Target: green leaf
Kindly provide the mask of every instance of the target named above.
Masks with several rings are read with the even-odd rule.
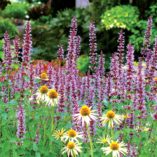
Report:
[[[36,143],[33,143],[33,149],[36,153],[38,151],[38,147]]]

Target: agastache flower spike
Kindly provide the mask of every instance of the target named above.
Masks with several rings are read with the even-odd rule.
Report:
[[[146,111],[145,100],[145,89],[144,78],[145,78],[142,74],[142,67],[143,69],[142,64],[142,59],[140,59],[138,67],[137,83],[136,85],[137,87],[137,101],[138,101],[137,105],[137,109],[141,111],[140,119],[141,118],[145,118]]]
[[[54,82],[53,81],[53,69],[51,64],[49,62],[48,67],[48,85],[51,89],[52,87]]]
[[[117,53],[114,53],[111,59],[111,69],[110,73],[113,79],[113,88],[114,90],[113,95],[117,96],[116,95],[118,94],[119,84],[119,57]]]
[[[59,73],[60,69],[58,68],[55,69],[55,73],[54,86],[57,91],[58,91],[60,78],[59,75]]]
[[[97,104],[98,117],[101,117],[102,115],[102,108],[103,104],[102,103],[104,99],[105,96],[104,95],[105,91],[104,93],[104,86],[103,77],[102,79],[99,75],[98,80],[98,89],[97,87],[98,95],[98,106]],[[98,119],[99,121],[99,125],[101,126],[100,118]]]
[[[87,81],[88,85],[87,83],[88,88],[85,89],[89,90],[87,92],[87,96],[86,100],[87,100],[86,104],[91,107],[93,106],[93,101],[95,96],[94,93],[95,92],[94,87],[92,83],[92,79],[89,75],[87,80],[88,82]]]
[[[107,96],[107,100],[110,102],[111,101],[112,91],[113,86],[112,79],[111,75],[110,74],[106,77],[106,81],[104,82],[106,82],[105,89],[105,95]]]
[[[123,68],[120,78],[121,78],[120,83],[120,87],[121,87],[120,91],[121,97],[121,101],[125,101],[126,97],[126,74]]]
[[[127,57],[126,55],[127,63],[127,75],[126,77],[127,81],[126,79],[127,84],[126,85],[126,89],[128,94],[127,95],[128,99],[131,99],[131,92],[133,91],[134,77],[134,64],[133,66],[134,60],[134,49],[132,45],[130,44],[128,44],[127,49]]]
[[[23,51],[22,56],[23,54],[22,58],[23,56],[23,65],[29,66],[31,58],[30,58],[32,46],[31,30],[31,26],[29,20],[26,25],[24,37],[23,47]]]
[[[17,133],[16,133],[18,138],[22,140],[23,140],[23,139],[25,136],[26,131],[25,122],[25,114],[23,106],[20,104],[17,111]]]
[[[10,47],[10,40],[9,36],[7,32],[5,32],[4,37],[4,44],[3,48],[4,54],[4,59],[3,63],[5,66],[5,71],[7,72],[11,70],[12,58]]]
[[[145,35],[143,44],[142,55],[147,55],[147,53],[150,47],[150,40],[152,28],[152,17],[149,17],[147,24],[147,28],[145,32]]]
[[[102,51],[101,52],[100,57],[99,57],[98,70],[101,77],[103,77],[105,73],[105,67],[104,69],[105,62],[104,55]]]
[[[72,109],[72,116],[78,113],[79,111],[78,99],[77,94],[77,90],[75,77],[73,77],[71,81],[71,96],[72,106],[73,104]],[[73,116],[73,122],[72,120],[73,126],[73,128],[77,129],[75,130],[80,130],[80,122],[78,122]]]
[[[76,52],[76,42],[75,38],[76,40],[77,30],[77,22],[76,17],[73,17],[71,24],[70,34],[69,38],[68,47],[68,53],[66,59],[66,83],[65,81],[66,85],[66,92],[67,100],[69,104],[68,106],[68,110],[71,110],[70,101],[69,94],[70,96],[70,81],[72,80],[72,76],[74,73],[75,69],[76,55],[77,55]]]
[[[63,73],[63,71],[61,71],[60,80],[59,89],[58,89],[60,97],[59,99],[58,106],[58,112],[63,113],[64,111],[65,103],[64,105],[65,101],[65,92],[64,94],[65,88],[65,77]]]
[[[77,34],[77,22],[76,17],[73,17],[71,24],[70,34],[69,38],[68,47],[68,52],[66,60],[67,61],[66,65],[67,64],[68,69],[70,69],[72,65],[70,64],[72,64],[71,61],[73,60],[74,56],[73,57],[74,53],[73,55],[74,45],[76,41],[75,39]]]
[[[77,58],[80,54],[81,48],[81,38],[82,37],[78,36],[76,38],[76,48]]]
[[[119,42],[118,48],[119,62],[119,71],[120,69],[119,73],[121,73],[122,63],[123,65],[123,61],[124,57],[123,59],[124,55],[123,52],[124,54],[124,33],[122,29],[119,34],[118,42]]]
[[[146,81],[147,85],[148,85],[152,87],[153,87],[153,83],[154,81],[155,75],[157,64],[157,37],[155,40],[154,50],[152,56],[151,54],[150,63],[151,63],[149,69],[149,77],[147,79],[147,83]]]
[[[92,21],[92,23],[90,23],[89,32],[89,39],[90,53],[89,52],[90,60],[90,67],[89,67],[92,72],[94,69],[94,73],[96,70],[97,56],[97,52],[96,54],[97,50],[96,37],[96,32],[95,25]]]
[[[82,77],[81,80],[80,93],[80,100],[84,100],[86,88],[86,77]]]
[[[77,20],[75,16],[72,18],[72,19],[70,32],[70,36],[76,36],[77,34]]]
[[[149,76],[150,78],[149,73],[149,69],[151,65],[151,64],[150,60],[151,62],[152,50],[150,48],[150,40],[152,28],[152,17],[149,17],[147,24],[147,28],[145,34],[144,42],[143,44],[142,55],[146,56],[145,59],[146,63],[146,67],[145,72],[146,79],[148,79],[147,84],[148,86],[149,82],[149,78],[150,80]]]
[[[58,58],[61,62],[64,58],[64,51],[63,46],[59,46],[58,53],[57,51]]]
[[[119,33],[118,43],[118,47],[117,48],[119,49],[117,49],[119,60],[119,76],[118,77],[119,81],[118,79],[119,85],[119,92],[120,90],[119,94],[121,95],[121,97],[125,96],[122,94],[123,88],[123,69],[122,69],[124,61],[124,33],[122,29]]]

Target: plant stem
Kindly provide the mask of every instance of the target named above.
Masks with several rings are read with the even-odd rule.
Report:
[[[153,121],[151,126],[151,130],[149,134],[148,139],[152,138],[151,137],[154,125],[154,121]]]
[[[52,116],[51,129],[51,130],[53,134],[54,126],[54,112],[55,108],[56,107],[52,106],[52,113],[51,111]]]
[[[114,138],[114,130],[113,129],[115,128],[111,128],[111,137]]]
[[[90,130],[88,125],[86,125],[87,129],[87,132],[90,143],[90,151],[91,157],[94,157],[93,150],[93,144],[92,139],[90,134]]]

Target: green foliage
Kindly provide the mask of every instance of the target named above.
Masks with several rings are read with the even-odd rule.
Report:
[[[156,25],[157,23],[157,16],[156,18],[157,12],[157,3],[155,3],[155,4],[150,6],[149,10],[147,12],[147,16],[152,16],[153,17],[153,21]]]
[[[3,48],[2,50],[3,46],[3,42],[4,41],[0,40],[0,59],[4,58],[3,57]]]
[[[136,52],[140,52],[140,49],[143,43],[145,30],[147,26],[147,21],[145,20],[139,20],[139,12],[137,8],[132,6],[128,6],[122,5],[124,6],[117,6],[111,9],[106,11],[102,16],[102,20],[101,20],[106,29],[114,31],[115,29],[120,28],[124,29],[127,31],[126,36],[129,35],[129,42],[133,44],[135,48]],[[157,30],[156,30],[153,25],[151,40],[151,45],[155,44],[154,43],[155,36],[157,35]],[[150,12],[146,13],[150,15],[152,12],[152,14],[154,17],[157,11],[157,7],[155,5],[150,7]],[[154,20],[157,21],[157,19]]]
[[[8,19],[6,19],[0,18],[0,36],[1,38],[6,31],[7,31],[11,37],[17,35],[18,33],[17,27]]]
[[[28,16],[29,14],[30,19],[36,20],[43,16],[48,16],[51,12],[50,8],[45,4],[35,3],[33,3],[28,11]]]
[[[1,126],[0,131],[1,138],[0,143],[0,156],[7,156],[5,157],[14,156],[16,157],[21,156],[25,156],[30,157],[34,156],[38,157],[42,156],[46,157],[50,156],[57,157],[61,156],[60,149],[62,147],[61,142],[56,140],[52,135],[51,128],[51,118],[50,120],[51,111],[48,107],[47,109],[43,106],[35,111],[33,108],[29,103],[27,98],[25,96],[23,104],[25,110],[26,116],[26,129],[27,131],[25,137],[21,146],[17,144],[18,139],[19,140],[16,136],[17,126],[17,121],[16,112],[18,105],[19,97],[20,93],[16,93],[16,94],[15,98],[8,103],[8,107],[6,109],[6,104],[4,104],[1,100],[0,102],[1,106],[0,113],[1,114],[0,121]],[[40,125],[43,127],[40,127],[40,133],[39,142],[37,145],[34,141],[36,136],[36,132],[39,127],[39,121],[41,122]]]
[[[57,46],[59,43],[57,44],[54,36],[53,35],[53,31],[51,30],[50,29],[49,25],[45,24],[37,24],[39,25],[34,24],[32,28],[33,44],[35,48],[33,50],[33,56],[32,54],[33,59],[40,59],[51,60],[55,58],[56,58]]]
[[[67,47],[67,44],[69,32],[70,23],[73,16],[77,16],[76,17],[78,21],[78,34],[83,35],[82,37],[81,35],[82,41],[82,48],[84,53],[88,48],[88,28],[90,20],[90,15],[88,11],[84,9],[77,9],[75,10],[69,9],[66,10],[58,13],[56,18],[52,18],[43,16],[32,25],[32,29],[33,43],[35,48],[40,49],[40,52],[34,51],[33,56],[33,58],[37,59],[41,59],[41,55],[42,57],[42,59],[50,60],[56,58],[56,54],[58,47],[59,44],[64,45],[66,51]],[[40,48],[39,46],[40,44]]]
[[[92,19],[98,24],[100,23],[102,12],[102,10],[105,11],[109,9],[110,9],[116,5],[120,4],[119,3],[118,1],[114,0],[91,0],[92,2],[89,9],[90,9],[92,15]]]
[[[80,56],[77,60],[77,69],[83,73],[84,73],[88,72],[89,62],[89,57],[87,55],[84,55]]]
[[[1,13],[3,17],[12,18],[24,19],[27,14],[27,11],[29,7],[29,5],[30,4],[21,2],[19,3],[12,3],[8,5],[7,6],[4,11],[1,12],[3,13]]]
[[[136,51],[140,52],[141,49],[140,48],[142,47],[144,39],[145,31],[143,30],[146,30],[147,25],[147,21],[143,20],[139,20],[141,21],[138,21],[134,27],[131,31],[132,31],[132,35],[130,35],[129,39],[130,43],[132,43],[133,44]],[[153,24],[151,39],[150,37],[151,46],[152,46],[154,45],[154,41],[157,34],[157,31],[155,27],[154,26]]]
[[[105,12],[102,16],[102,20],[101,20],[103,25],[104,25],[107,30],[114,28],[121,28],[129,30],[131,30],[134,25],[135,25],[138,20],[138,17],[139,13],[137,8],[132,6],[123,5],[121,6],[117,6],[112,8],[112,9],[105,11]]]
[[[10,5],[10,0],[0,0],[0,9],[3,9],[1,10],[5,9],[5,8],[9,3]]]

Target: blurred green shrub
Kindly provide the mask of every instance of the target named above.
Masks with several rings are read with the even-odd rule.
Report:
[[[147,21],[145,20],[142,20],[138,21],[134,27],[131,31],[132,31],[132,33],[129,37],[130,44],[131,43],[133,44],[136,51],[139,52],[141,51],[141,46],[142,48],[144,38],[145,32],[147,25]],[[157,30],[154,25],[153,23],[152,31],[151,40],[150,38],[151,46],[154,44],[155,38],[157,35]]]
[[[152,16],[153,18],[153,24],[154,22],[157,26],[157,3],[156,3],[152,5],[151,5],[149,9],[149,11],[148,9],[146,13],[147,17]]]
[[[90,4],[90,8],[89,8],[91,12],[92,16],[92,19],[97,23],[95,24],[99,24],[101,19],[102,11],[102,9],[105,13],[105,11],[110,9],[115,6],[119,4],[119,1],[113,0],[89,0],[93,3]]]
[[[29,4],[27,3],[22,2],[18,3],[12,3],[6,6],[8,7],[4,8],[6,9],[1,12],[1,16],[5,17],[6,19],[6,17],[9,18],[26,19],[25,18],[26,14],[27,16],[27,11],[29,7]]]
[[[81,37],[81,53],[88,54],[89,50],[89,27],[90,21],[94,20],[93,19],[91,15],[91,10],[87,8],[85,9],[77,9],[75,10],[71,9],[67,9],[61,12],[58,12],[57,17],[53,18],[49,16],[43,16],[34,22],[32,26],[33,46],[35,48],[33,51],[33,55],[32,55],[34,59],[40,59],[51,60],[56,58],[56,53],[58,49],[58,45],[64,45],[65,54],[66,53],[68,41],[69,31],[71,20],[73,16],[76,16],[78,23],[78,33]],[[102,50],[104,51],[106,56],[109,56],[110,53],[115,51],[117,44],[118,32],[120,31],[117,29],[113,30],[109,30],[103,29],[105,28],[100,25],[100,20],[98,25],[97,23],[96,25],[97,41],[98,47],[98,51],[99,53],[101,49]],[[106,61],[107,65],[107,67],[109,66],[109,62],[110,61]],[[105,57],[108,59],[109,60],[109,57]]]
[[[132,32],[134,33],[129,37],[131,43],[135,45],[135,49],[138,51],[140,50],[140,46],[142,46],[144,37],[144,32],[145,34],[144,30],[146,30],[147,22],[146,20],[140,20],[136,25],[136,26]],[[146,19],[150,16],[154,17],[153,18],[153,22],[152,33],[150,41],[151,42],[151,46],[153,46],[154,45],[155,37],[157,37],[157,15],[156,17],[157,13],[157,2],[153,1],[155,2],[150,6],[148,10],[146,10]]]
[[[4,37],[3,36],[6,31],[9,33],[10,37],[12,37],[18,34],[18,30],[16,26],[8,19],[6,19],[0,18],[0,37]]]
[[[6,6],[11,3],[10,0],[0,0],[0,9],[3,9],[1,10],[5,9]]]
[[[57,49],[57,44],[58,46],[57,42],[59,39],[57,37],[57,33],[54,37],[53,35],[53,31],[50,29],[50,25],[46,24],[41,24],[41,23],[37,25],[35,22],[32,26],[33,45],[33,46],[35,49],[33,51],[33,56],[32,54],[33,59],[40,59],[51,60],[56,58],[58,56],[56,55]],[[56,40],[55,38],[56,36]]]
[[[51,12],[50,7],[48,5],[41,3],[33,3],[29,10],[28,9],[28,14],[31,19],[36,20],[42,16],[46,16],[50,14]]]
[[[116,1],[112,0],[113,1],[105,0],[95,0],[88,8],[84,9],[77,9],[75,10],[71,9],[67,9],[63,11],[58,12],[57,16],[54,19],[50,16],[42,16],[35,20],[32,27],[33,45],[34,49],[33,54],[33,58],[38,59],[42,59],[51,60],[56,58],[56,53],[58,49],[58,45],[64,45],[64,49],[66,54],[68,40],[69,30],[70,25],[72,17],[76,16],[78,23],[78,33],[81,37],[81,53],[87,54],[89,51],[89,34],[88,29],[90,21],[96,20],[96,31],[97,37],[98,51],[103,50],[105,54],[106,58],[106,66],[108,69],[111,53],[117,51],[117,45],[118,33],[122,27],[125,32],[125,43],[131,42],[135,47],[136,52],[140,52],[140,48],[143,43],[144,31],[146,28],[147,18],[143,20],[140,16],[138,8],[128,5],[123,5],[112,7],[120,3]],[[154,40],[153,39],[157,33],[155,29],[153,28],[152,44]],[[97,11],[96,16],[93,10],[93,6]],[[102,6],[97,7],[99,3]],[[101,15],[103,8],[104,13]],[[153,10],[155,16],[155,11]]]
[[[112,8],[109,10],[105,11],[105,13],[100,17],[102,18],[101,21],[103,25],[104,25],[106,30],[110,30],[115,31],[115,29],[121,28],[125,30],[126,33],[125,34],[129,41],[128,41],[125,43],[129,42],[133,44],[136,51],[136,52],[140,53],[144,38],[144,34],[147,26],[147,19],[145,20],[139,19],[139,12],[137,8],[132,6],[126,5],[120,5],[122,6],[117,6]],[[151,40],[151,44],[153,45],[155,37],[157,34],[157,30],[156,30],[153,25]],[[150,9],[149,14],[155,15],[157,11],[157,7],[155,6],[151,6]]]
[[[89,56],[85,54],[83,55],[81,55],[77,60],[77,68],[81,73],[86,74],[88,72],[89,68]],[[110,67],[110,62],[111,52],[110,54],[106,54],[105,57],[105,63],[104,68],[105,66],[106,71],[108,71]]]
[[[89,72],[88,71],[89,63],[89,56],[85,55],[81,55],[77,60],[77,68],[80,72],[85,73]]]
[[[90,16],[86,9],[77,9],[76,10],[68,9],[66,10],[58,13],[56,18],[51,18],[44,16],[40,17],[37,21],[36,20],[32,26],[32,30],[33,42],[35,48],[39,48],[40,49],[40,53],[35,52],[33,53],[33,57],[39,60],[42,55],[44,59],[48,60],[56,58],[56,53],[58,49],[58,45],[64,45],[66,51],[67,48],[69,31],[71,20],[73,16],[77,16],[76,17],[78,21],[78,34],[83,35],[81,46],[83,50],[83,52],[87,53],[89,53],[84,50],[88,50],[89,46],[88,45],[88,28],[90,20]]]
[[[101,20],[102,24],[104,25],[107,30],[114,28],[121,28],[129,30],[131,30],[137,22],[138,20],[139,13],[137,8],[129,5],[121,5],[123,6],[118,6],[114,7],[109,10],[105,11],[106,12],[102,15]]]

